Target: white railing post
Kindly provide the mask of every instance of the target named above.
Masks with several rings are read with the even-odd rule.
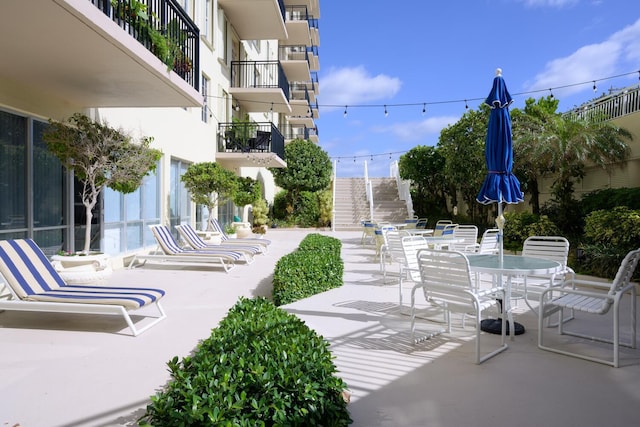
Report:
[[[333,168],[332,199],[332,214],[331,229],[334,233],[335,231],[336,208],[336,190],[337,168],[337,160],[334,160]]]
[[[373,195],[372,190],[371,183],[368,176],[368,167],[366,159],[364,162],[364,169],[365,187],[366,197],[369,203],[369,214],[370,212],[369,218],[372,222],[374,220],[373,215]]]

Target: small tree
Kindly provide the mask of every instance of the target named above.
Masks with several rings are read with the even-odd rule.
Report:
[[[102,190],[106,187],[126,194],[135,191],[142,183],[144,177],[155,170],[162,155],[161,151],[148,147],[154,138],[143,136],[136,144],[130,135],[123,130],[110,127],[104,122],[95,121],[83,114],[77,113],[62,122],[49,121],[50,126],[42,136],[48,148],[68,170],[73,170],[75,175],[82,183],[81,199],[86,212],[86,224],[83,252],[90,252],[92,212]]]
[[[238,187],[233,196],[232,200],[235,205],[243,208],[247,205],[251,205],[253,204],[262,197],[262,190],[259,182],[251,177],[238,177]],[[241,220],[245,221],[246,217]]]
[[[192,201],[207,207],[210,219],[212,217],[214,208],[219,204],[223,204],[232,199],[237,191],[238,187],[238,177],[232,172],[223,168],[214,162],[202,162],[190,165],[180,179],[190,193]],[[210,222],[207,227],[208,232],[213,230]]]

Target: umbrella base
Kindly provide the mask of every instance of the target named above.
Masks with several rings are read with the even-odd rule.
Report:
[[[481,321],[481,330],[488,333],[495,334],[501,334],[502,323],[502,319],[498,318],[499,319],[486,319]],[[517,322],[514,322],[514,335],[520,335],[525,333],[525,329],[523,325]],[[505,328],[507,335],[510,335],[510,326],[508,321]]]

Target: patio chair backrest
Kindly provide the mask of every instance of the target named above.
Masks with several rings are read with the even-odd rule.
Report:
[[[188,223],[186,224],[177,225],[176,227],[186,242],[194,249],[203,249],[207,248],[207,245],[197,233],[195,229]]]
[[[532,257],[548,259],[556,261],[566,268],[570,244],[566,238],[559,236],[530,236],[525,241],[523,245],[522,255]]]
[[[453,230],[453,236],[464,240],[461,242],[452,244],[450,249],[456,250],[465,251],[468,246],[472,252],[473,246],[477,244],[478,232],[477,226],[473,225],[457,225]]]
[[[434,228],[433,236],[440,236],[442,235],[445,228],[447,224],[452,224],[452,220],[438,220]]]
[[[184,249],[180,247],[178,243],[173,236],[170,231],[168,227],[160,224],[152,225],[149,226],[153,233],[156,240],[158,244],[165,254],[169,255],[173,255],[177,254],[184,253]]]
[[[619,268],[608,292],[608,296],[613,296],[628,285],[629,285],[640,259],[640,248],[630,251],[623,260]],[[610,306],[612,303],[612,299],[606,300]]]
[[[473,285],[468,260],[464,254],[454,251],[427,249],[418,251],[417,258],[418,268],[425,296],[429,299],[445,305],[449,309],[460,311],[461,307],[468,307],[475,309],[472,295]]]
[[[449,224],[445,224],[442,230],[441,235],[444,236],[450,236],[454,234],[454,231],[457,226],[458,228],[458,224],[454,224],[453,223]],[[435,232],[434,235],[435,237]]]
[[[417,255],[419,251],[428,247],[427,240],[421,236],[408,236],[402,238],[402,244],[405,262],[405,268],[412,280],[416,282],[419,281],[420,277],[418,269],[418,260]]]
[[[405,263],[404,256],[404,252],[402,242],[402,238],[412,236],[408,232],[400,230],[390,230],[385,233],[385,243],[387,251],[393,261]]]
[[[477,253],[482,254],[497,254],[499,251],[499,229],[488,229],[484,232],[477,250]]]
[[[221,242],[229,239],[229,237],[225,232],[223,228],[219,222],[216,218],[211,218],[210,216],[209,221],[210,225],[212,226],[213,230],[219,233],[221,238]]]
[[[46,256],[32,239],[0,240],[0,270],[13,294],[19,298],[24,299],[36,294],[61,288],[67,284],[54,268]]]

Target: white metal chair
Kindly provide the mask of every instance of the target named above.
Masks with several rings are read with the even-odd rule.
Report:
[[[563,282],[561,288],[549,288],[540,295],[540,308],[538,339],[538,347],[541,349],[609,365],[615,367],[619,366],[619,345],[636,349],[636,285],[630,281],[640,259],[640,248],[628,253],[623,260],[614,279],[610,284],[599,282],[571,279]],[[611,360],[579,353],[573,352],[544,344],[544,333],[543,320],[557,312],[562,320],[565,308],[586,314],[605,315],[612,309],[613,335],[612,339],[589,335],[567,330],[564,322],[558,321],[558,333],[583,338],[590,340],[613,344],[613,354]],[[631,300],[630,327],[631,331],[629,343],[620,343],[620,327],[619,323],[620,305],[625,293],[630,293]],[[575,318],[571,323],[578,322]]]
[[[452,220],[438,220],[435,225],[433,235],[434,237],[443,235],[444,230],[446,226],[452,224]]]
[[[570,244],[566,238],[559,236],[531,236],[524,241],[522,255],[524,256],[549,259],[559,262],[563,268],[560,272],[550,275],[516,277],[512,279],[512,296],[522,296],[526,304],[533,312],[537,314],[537,309],[533,306],[533,302],[537,303],[542,292],[551,287],[558,286],[568,277],[576,276],[574,272],[567,264]]]
[[[403,237],[402,236],[401,243],[403,254],[403,262],[400,266],[399,293],[399,305],[402,306],[402,299],[403,279],[405,278],[416,283],[420,281],[420,277],[417,260],[417,254],[419,250],[428,248],[428,244],[425,238],[421,236],[415,236],[411,235]]]
[[[478,243],[478,230],[477,226],[473,225],[458,225],[453,228],[453,237],[458,239],[462,239],[462,241],[449,244],[449,249],[464,252],[475,252],[475,247]]]
[[[449,333],[451,333],[451,312],[457,312],[465,315],[474,315],[476,332],[475,349],[475,362],[479,364],[507,349],[506,338],[506,322],[502,322],[500,346],[487,354],[481,355],[480,337],[481,333],[480,325],[482,312],[491,309],[496,309],[499,313],[501,306],[496,299],[505,297],[505,288],[496,286],[490,289],[477,290],[472,282],[468,260],[462,252],[424,249],[418,252],[417,260],[420,277],[420,282],[413,287],[411,294],[411,326],[412,338],[415,342],[415,291],[421,288],[427,301],[444,309]]]
[[[388,230],[383,235],[385,242],[383,247],[381,250],[381,259],[380,257],[381,269],[383,272],[383,276],[386,280],[387,269],[386,264],[389,262],[394,263],[398,263],[399,267],[399,273],[402,274],[402,266],[405,262],[403,249],[402,246],[402,238],[410,235],[408,232],[400,230]]]

